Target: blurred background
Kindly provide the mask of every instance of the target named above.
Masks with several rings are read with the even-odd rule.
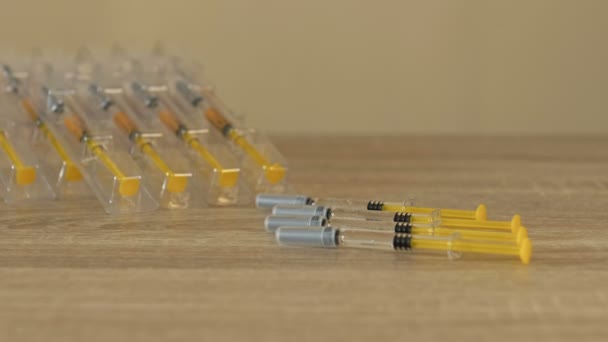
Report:
[[[115,42],[145,50],[160,41],[181,54],[204,62],[209,79],[217,86],[219,93],[232,108],[247,115],[250,125],[275,133],[399,134],[608,134],[608,0],[515,0],[511,1],[311,0],[302,1],[262,0],[200,1],[108,0],[91,2],[82,0],[14,1],[0,0],[0,45],[4,51],[37,47],[64,48],[71,52],[83,45],[110,47]]]

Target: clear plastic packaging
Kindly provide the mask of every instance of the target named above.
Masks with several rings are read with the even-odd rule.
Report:
[[[48,128],[62,145],[66,147],[66,151],[72,161],[74,160],[91,189],[108,213],[124,213],[148,211],[155,209],[158,205],[142,182],[142,173],[126,150],[114,149],[112,134],[98,127],[86,114],[86,109],[77,101],[77,94],[71,83],[66,81],[63,73],[55,73],[51,70],[47,73],[41,73],[33,75],[29,88],[35,106],[42,108],[43,118],[48,124]]]
[[[209,205],[234,205],[250,200],[249,194],[244,185],[241,169],[236,159],[226,144],[210,137],[210,130],[185,115],[182,108],[174,102],[168,91],[168,87],[163,77],[164,73],[149,69],[142,63],[150,58],[149,54],[141,59],[134,58],[121,49],[115,49],[104,65],[96,64],[87,51],[81,51],[77,57],[78,73],[97,75],[90,78],[98,80],[96,87],[103,87],[111,102],[97,98],[97,102],[103,106],[114,103],[122,110],[129,111],[130,121],[137,123],[138,129],[150,140],[154,134],[163,138],[153,140],[159,142],[156,147],[161,147],[172,152],[166,158],[173,157],[187,160],[192,179],[191,184],[192,202],[202,202]],[[124,119],[118,124],[122,126],[133,126]]]
[[[26,138],[39,161],[39,168],[48,175],[49,184],[58,197],[95,193],[109,212],[128,212],[146,210],[152,206],[145,198],[147,192],[154,201],[167,208],[186,208],[198,199],[210,205],[229,205],[250,203],[254,191],[284,192],[287,188],[287,163],[266,136],[245,128],[241,119],[232,113],[198,74],[196,68],[188,69],[175,58],[160,54],[145,54],[134,58],[116,47],[111,54],[104,54],[104,64],[96,62],[87,49],[81,49],[74,60],[54,53],[36,51],[25,58],[13,58],[9,64],[1,64],[3,94],[8,94],[6,104],[29,130]],[[124,191],[128,184],[135,184],[131,177],[140,178],[138,186],[133,186],[143,197],[136,199]],[[129,155],[136,166],[127,160],[123,155]],[[103,168],[112,176],[104,175]]]
[[[44,174],[41,170],[38,160],[29,147],[28,135],[23,133],[29,131],[28,127],[23,127],[6,120],[0,120],[0,197],[6,202],[13,202],[28,199],[46,199],[53,198],[54,194]],[[2,114],[5,114],[4,106],[0,106]]]
[[[100,125],[111,131],[114,137],[116,147],[128,151],[138,165],[142,172],[144,182],[151,194],[162,207],[171,209],[180,208],[186,208],[190,205],[191,195],[193,191],[192,172],[187,158],[180,152],[178,148],[167,143],[167,138],[158,132],[146,130],[147,126],[138,120],[135,114],[119,99],[123,95],[120,88],[110,88],[106,89],[92,82],[88,83],[77,88],[82,89],[79,98],[89,110],[90,116],[95,116],[94,120]]]
[[[166,64],[166,77],[171,95],[184,107],[191,109],[190,114],[205,120],[208,127],[219,133],[222,138],[228,141],[233,151],[240,159],[243,172],[249,183],[256,192],[282,193],[288,190],[287,176],[288,172],[288,166],[285,159],[267,137],[255,130],[245,128],[240,120],[230,111],[213,90],[213,88],[199,77],[196,77],[197,73],[192,66],[186,67],[184,63],[174,58]]]
[[[81,197],[91,194],[78,167],[68,154],[64,144],[56,137],[40,114],[40,108],[35,106],[25,87],[28,81],[29,72],[21,70],[15,72],[8,64],[2,64],[3,83],[6,93],[1,97],[6,116],[22,127],[20,134],[31,147],[40,162],[40,169],[47,179],[55,194],[58,198],[75,197]]]
[[[226,145],[212,139],[207,128],[203,127],[194,120],[189,120],[183,114],[183,110],[173,102],[163,86],[152,86],[134,77],[128,79],[124,86],[129,98],[129,102],[138,113],[143,113],[147,122],[156,127],[166,135],[173,136],[176,142],[186,153],[192,164],[198,191],[197,192],[208,205],[233,205],[243,201],[244,191],[241,168],[232,153]]]

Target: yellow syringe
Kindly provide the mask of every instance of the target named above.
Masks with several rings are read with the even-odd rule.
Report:
[[[138,178],[126,177],[124,174],[114,162],[107,154],[105,148],[94,140],[88,131],[84,122],[75,114],[66,114],[64,118],[64,124],[77,140],[86,145],[89,152],[96,156],[98,159],[115,178],[119,184],[118,191],[123,196],[135,196],[139,191],[140,182]]]
[[[131,89],[136,96],[143,102],[144,106],[154,112],[159,118],[162,123],[191,149],[203,160],[208,164],[213,172],[217,172],[219,185],[223,188],[235,188],[238,183],[240,172],[240,168],[228,168],[224,167],[211,151],[210,151],[201,143],[199,139],[190,134],[188,127],[174,114],[167,103],[160,103],[159,98],[148,91],[147,87],[136,81],[131,83]]]
[[[397,212],[403,212],[429,215],[437,211],[437,208],[429,207],[419,207],[411,205],[411,200],[405,200],[401,202],[386,202],[373,200],[326,198],[313,197],[300,194],[267,194],[261,193],[256,196],[256,206],[259,208],[271,208],[277,205],[317,205],[354,212],[378,211]],[[439,214],[442,219],[457,219],[476,220],[483,221],[487,219],[487,210],[485,205],[481,204],[474,210],[439,209]]]
[[[155,149],[151,142],[144,138],[141,131],[127,113],[121,110],[117,104],[110,98],[106,96],[103,89],[94,84],[88,86],[89,93],[96,102],[99,108],[110,115],[114,124],[124,132],[130,141],[134,143],[144,155],[148,157],[152,164],[167,177],[163,182],[163,186],[169,193],[179,193],[184,192],[188,184],[188,180],[191,175],[186,173],[177,173],[172,170]]]
[[[235,187],[238,181],[240,170],[237,168],[224,168],[211,152],[203,146],[199,139],[193,136],[188,132],[188,128],[170,111],[166,109],[161,109],[158,113],[160,119],[166,127],[176,134],[176,136],[182,140],[214,169],[219,173],[219,184],[223,187]]]
[[[273,163],[255,148],[242,133],[238,131],[226,116],[222,114],[220,109],[204,99],[213,97],[213,95],[206,93],[204,97],[197,92],[194,92],[185,81],[180,80],[176,82],[176,89],[181,95],[191,106],[204,108],[204,115],[207,121],[223,135],[244,151],[247,156],[263,169],[264,177],[270,184],[274,185],[280,183],[285,177],[287,169],[279,163]],[[204,100],[205,105],[200,105]],[[214,101],[218,101],[216,97]]]
[[[368,230],[335,228],[330,226],[320,227],[279,227],[274,234],[279,245],[309,247],[326,247],[333,248],[340,247],[361,248],[382,250],[405,251],[429,250],[446,251],[450,257],[456,258],[463,252],[481,253],[495,255],[518,256],[523,264],[529,264],[532,253],[532,246],[529,239],[524,239],[519,245],[503,243],[473,241],[464,239],[457,233],[450,236],[433,236],[406,234],[399,234],[388,232]]]
[[[427,235],[440,236],[450,236],[455,233],[459,233],[462,238],[473,240],[499,242],[520,245],[528,238],[527,229],[519,226],[515,232],[494,231],[479,229],[474,226],[471,228],[464,226],[460,228],[449,228],[438,226],[434,223],[427,220],[418,220],[418,217],[407,222],[398,222],[382,221],[373,219],[343,218],[332,217],[328,219],[326,216],[292,216],[272,215],[265,218],[264,225],[267,231],[272,232],[281,227],[296,226],[330,226],[336,228],[363,229],[363,230],[386,231],[402,234]],[[467,222],[473,223],[477,223],[477,221],[467,220]]]
[[[214,127],[224,136],[230,139],[238,146],[256,163],[263,168],[265,177],[270,184],[276,184],[280,182],[284,179],[286,173],[286,169],[278,163],[272,163],[265,157],[248,141],[244,135],[234,128],[233,124],[218,110],[213,107],[209,107],[204,114],[205,117],[210,123]]]
[[[137,128],[136,124],[132,121],[126,113],[121,111],[115,111],[113,115],[113,120],[118,127],[120,127],[137,146],[153,163],[157,168],[167,176],[166,187],[167,191],[173,193],[178,193],[182,192],[186,189],[190,175],[188,174],[175,173],[165,162],[156,151],[151,143],[142,137],[141,131]]]

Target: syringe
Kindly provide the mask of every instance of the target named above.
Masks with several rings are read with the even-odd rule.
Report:
[[[275,235],[278,244],[285,246],[318,247],[334,248],[339,247],[362,248],[384,250],[399,250],[403,251],[432,250],[446,251],[449,258],[459,258],[461,252],[483,253],[488,254],[518,256],[523,264],[529,264],[532,252],[532,247],[528,238],[519,245],[498,243],[476,242],[463,239],[458,233],[448,236],[433,236],[406,234],[397,234],[389,232],[328,227],[282,227],[276,230]]]
[[[161,103],[157,97],[147,91],[143,85],[138,82],[131,82],[131,90],[142,100],[144,105],[149,109],[155,112],[158,116],[161,122],[191,149],[197,153],[210,167],[214,171],[218,173],[218,182],[220,186],[227,188],[231,188],[236,186],[238,182],[240,171],[238,168],[225,168],[211,152],[201,143],[199,139],[189,133],[188,127],[165,105]]]
[[[114,162],[106,152],[105,148],[100,144],[94,140],[88,129],[82,119],[72,110],[68,110],[63,119],[65,127],[69,130],[76,139],[86,146],[89,152],[97,158],[114,177],[118,184],[118,192],[123,196],[127,197],[136,195],[139,191],[140,181],[139,177],[127,177]],[[51,105],[50,108],[55,108],[58,113],[64,112],[64,106],[55,106]]]
[[[97,104],[100,109],[110,114],[115,125],[125,133],[130,141],[136,145],[144,155],[148,157],[152,164],[166,176],[163,188],[172,193],[180,193],[185,191],[191,174],[187,173],[177,173],[172,170],[157,152],[151,142],[144,138],[142,133],[139,129],[134,121],[129,117],[127,113],[121,110],[114,101],[105,95],[104,90],[97,85],[91,84],[88,89],[93,98],[97,100]]]
[[[67,181],[82,181],[82,175],[76,165],[71,159],[64,148],[35,110],[34,107],[28,99],[22,96],[21,84],[20,80],[15,77],[12,70],[8,65],[4,64],[2,67],[3,74],[8,85],[6,86],[7,91],[13,94],[30,118],[35,124],[38,129],[50,144],[63,162],[63,168],[60,175]]]
[[[256,197],[256,206],[259,208],[271,208],[277,205],[321,205],[335,209],[339,208],[344,210],[353,211],[384,211],[432,214],[438,208],[420,207],[412,206],[411,200],[407,200],[402,202],[391,202],[344,199],[328,198],[316,198],[304,195],[259,194]],[[448,218],[474,220],[487,220],[487,210],[484,204],[480,204],[475,210],[440,209],[440,216],[443,220]]]
[[[370,221],[387,221],[418,224],[429,224],[434,227],[449,228],[459,228],[489,230],[509,231],[516,235],[521,225],[521,217],[518,215],[514,215],[511,221],[492,221],[486,220],[482,221],[474,220],[442,218],[440,209],[437,209],[431,213],[389,212],[383,211],[356,211],[344,209],[339,207],[335,209],[325,206],[306,205],[302,206],[295,205],[278,205],[272,208],[272,214],[286,216],[325,216],[331,223],[336,219],[360,219]]]
[[[279,227],[302,226],[318,227],[321,226],[330,226],[336,228],[341,228],[383,231],[391,231],[395,233],[402,233],[420,235],[425,235],[448,236],[458,232],[464,239],[510,243],[520,245],[528,238],[527,229],[519,226],[515,232],[506,232],[482,230],[475,228],[462,227],[461,229],[436,226],[432,221],[420,222],[416,223],[412,222],[396,222],[370,220],[351,218],[333,218],[329,220],[324,217],[318,216],[274,216],[267,216],[264,222],[265,227],[268,232],[275,232]],[[471,223],[477,222],[469,220]]]
[[[286,168],[279,163],[273,163],[249,142],[244,134],[238,130],[222,111],[218,106],[214,105],[212,99],[214,95],[203,89],[199,90],[204,94],[197,94],[190,88],[186,82],[180,80],[176,82],[176,89],[191,106],[196,107],[202,107],[206,120],[224,136],[229,139],[237,146],[244,151],[247,156],[262,168],[265,177],[268,182],[273,185],[279,183],[285,178]]]

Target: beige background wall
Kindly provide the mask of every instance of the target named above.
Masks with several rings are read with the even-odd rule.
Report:
[[[204,61],[209,76],[216,84],[220,93],[231,106],[247,114],[252,125],[272,131],[306,132],[461,133],[608,133],[608,0],[425,1],[313,0],[255,0],[196,1],[114,0],[96,1],[74,0],[32,1],[0,0],[0,46],[22,48],[35,46],[75,48],[82,44],[109,45],[115,41],[144,47],[160,40],[182,48],[183,53]]]

